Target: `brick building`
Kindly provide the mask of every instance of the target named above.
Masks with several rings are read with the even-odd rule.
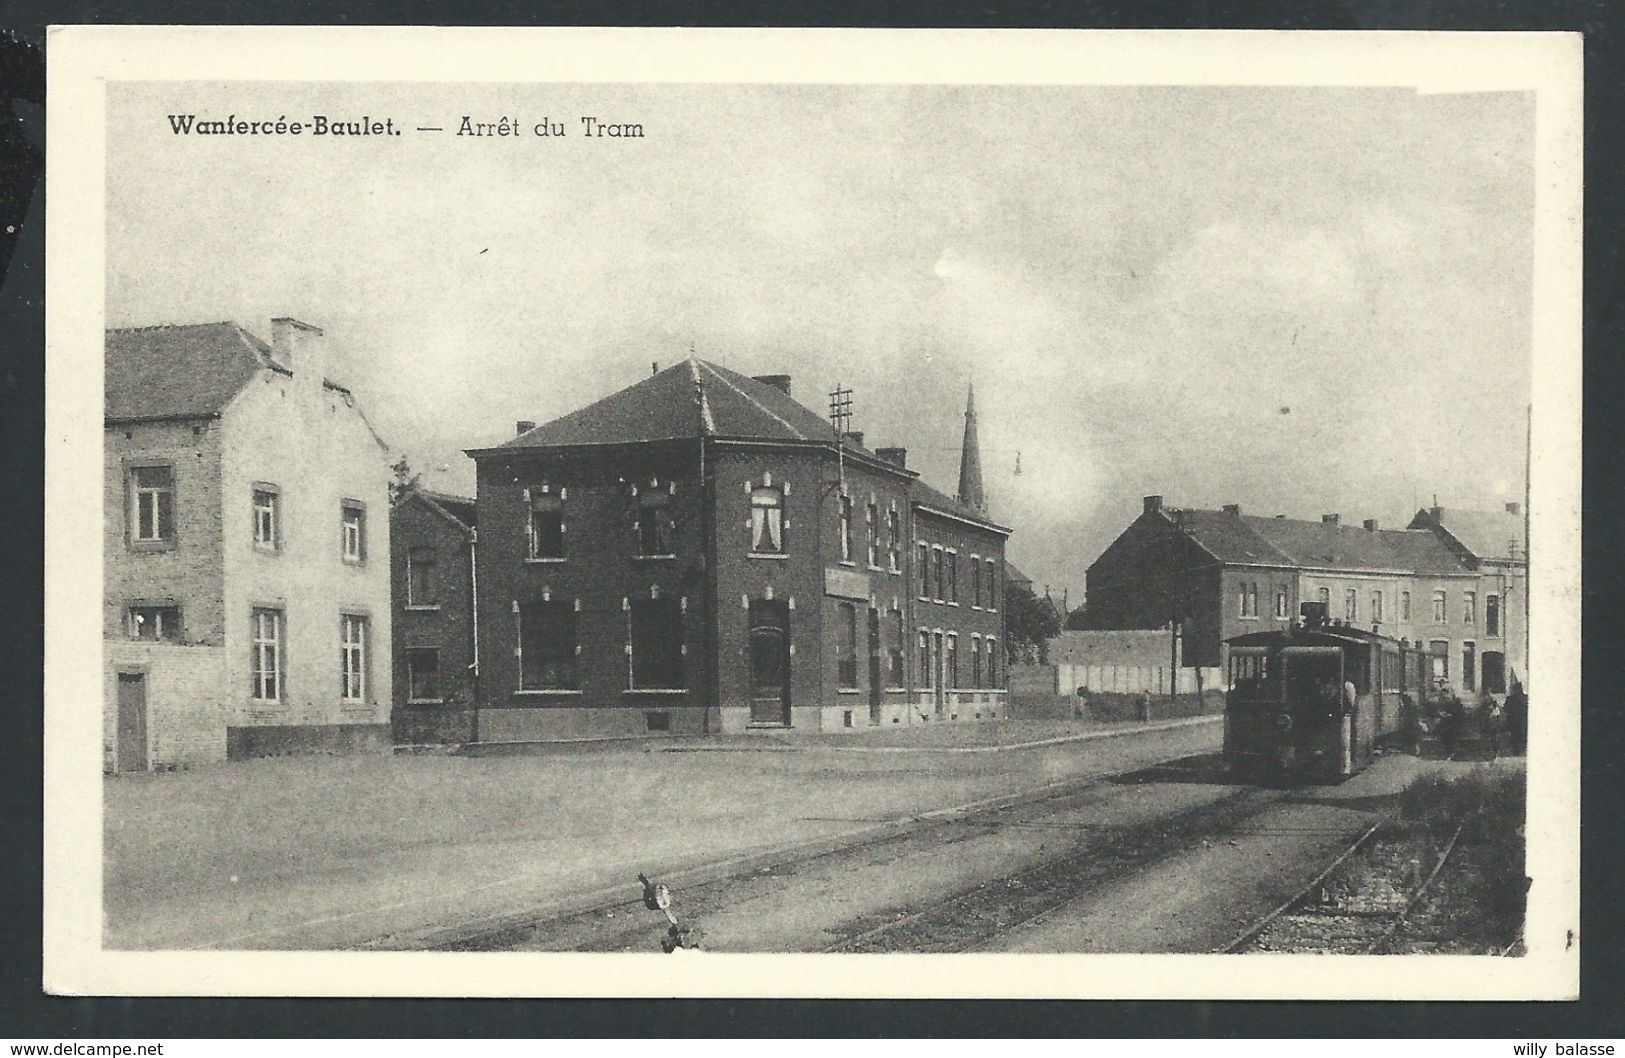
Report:
[[[427,744],[477,740],[475,702],[477,685],[474,572],[477,514],[475,500],[414,487],[399,497],[390,512],[393,611],[393,733],[397,744]]]
[[[270,347],[234,322],[112,330],[106,333],[104,578],[105,756],[109,769],[136,770],[307,748],[361,748],[387,746],[390,671],[371,656],[390,642],[387,454],[348,390],[328,378],[326,345],[320,329],[289,319],[277,319]]]
[[[1224,666],[1224,642],[1235,635],[1290,626],[1307,600],[1326,603],[1330,617],[1428,647],[1435,654],[1434,671],[1462,693],[1473,694],[1484,688],[1478,648],[1482,633],[1483,579],[1438,532],[1418,525],[1402,530],[1382,529],[1376,520],[1346,526],[1335,513],[1315,521],[1246,515],[1237,504],[1214,510],[1168,508],[1159,496],[1147,496],[1140,516],[1089,566],[1086,623],[1092,629],[1151,629],[1177,619],[1182,628],[1184,666]],[[1502,694],[1505,682],[1497,680],[1487,689]],[[1503,613],[1502,590],[1495,605]]]
[[[920,482],[901,448],[867,449],[860,433],[841,437],[819,416],[792,399],[790,376],[749,377],[691,358],[549,424],[520,423],[517,436],[498,447],[469,451],[477,463],[480,739],[488,741],[793,727],[814,730],[1001,716],[1003,689],[1001,586],[1006,529],[986,517],[976,462],[974,408],[968,408],[960,496],[950,497]]]
[[[1479,580],[1475,590],[1450,602],[1451,614],[1461,611],[1455,641],[1446,640],[1448,652],[1458,660],[1463,678],[1471,680],[1476,656],[1478,687],[1497,695],[1509,690],[1513,681],[1524,682],[1527,672],[1528,614],[1526,522],[1519,503],[1508,503],[1502,511],[1484,512],[1434,506],[1417,511],[1409,528],[1433,532]]]

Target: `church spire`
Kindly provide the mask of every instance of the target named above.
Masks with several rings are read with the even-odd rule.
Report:
[[[983,486],[974,400],[974,384],[968,390],[957,500],[978,512],[986,512],[986,499]]]

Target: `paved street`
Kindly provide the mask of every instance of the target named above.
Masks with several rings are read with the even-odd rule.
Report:
[[[1217,749],[1221,726],[1210,721],[1113,737],[1060,741],[1111,730],[1077,723],[1016,723],[829,737],[561,745],[542,752],[478,758],[439,756],[285,758],[238,763],[178,773],[119,777],[106,781],[106,939],[110,948],[343,948],[433,935],[460,924],[551,912],[626,895],[640,871],[664,877],[734,858],[761,856],[790,846],[845,845],[896,820]]]

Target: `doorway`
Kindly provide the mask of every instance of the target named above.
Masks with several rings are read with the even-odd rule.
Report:
[[[116,763],[116,770],[120,772],[145,771],[149,766],[147,742],[147,709],[145,673],[118,672]]]
[[[791,679],[788,625],[788,606],[786,600],[751,600],[749,608],[750,691],[751,703],[750,723],[789,726],[791,714]]]

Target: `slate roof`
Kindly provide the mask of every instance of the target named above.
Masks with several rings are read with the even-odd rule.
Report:
[[[215,417],[261,368],[291,374],[270,359],[270,347],[236,322],[221,322],[110,329],[105,332],[104,420],[113,422],[164,419],[199,419]],[[324,378],[325,387],[347,394],[347,388]]]
[[[1465,550],[1476,558],[1501,559],[1509,558],[1509,546],[1515,542],[1519,558],[1527,558],[1523,515],[1507,511],[1489,512],[1439,507],[1419,510],[1410,525],[1419,529],[1435,524],[1462,546]]]
[[[1408,530],[1368,530],[1358,525],[1231,514],[1227,512],[1195,509],[1168,510],[1164,513],[1182,524],[1195,542],[1221,562],[1323,569],[1351,569],[1433,574],[1457,574],[1467,572],[1445,544],[1431,532]]]
[[[834,427],[778,389],[706,361],[690,358],[576,411],[541,425],[500,445],[505,449],[582,445],[622,444],[706,436],[760,440],[833,442]],[[698,401],[696,381],[704,399],[703,408]]]
[[[554,447],[630,444],[696,438],[703,436],[762,441],[834,443],[834,426],[775,387],[702,359],[689,358],[589,405],[509,439],[491,451]],[[981,513],[918,480],[913,471],[900,471],[916,479],[911,488],[916,501],[1008,533]],[[847,439],[842,442],[844,449],[885,465],[890,465],[863,446]]]
[[[119,421],[165,418],[213,418],[267,363],[268,346],[239,325],[227,322],[107,330],[105,337],[105,419]]]
[[[471,530],[477,526],[477,502],[471,498],[419,488],[414,491],[415,495],[429,503],[431,507],[438,508],[441,513],[449,516],[466,530]]]

